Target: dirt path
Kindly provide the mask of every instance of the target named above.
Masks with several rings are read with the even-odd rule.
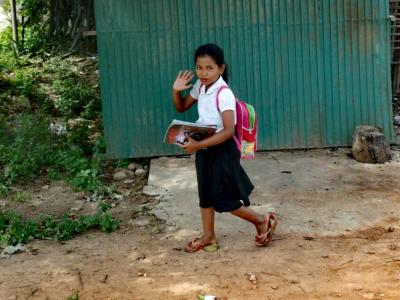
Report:
[[[0,299],[66,299],[77,291],[82,299],[196,299],[202,291],[228,299],[400,299],[400,279],[398,271],[400,266],[400,253],[399,249],[400,225],[398,221],[392,220],[378,227],[372,228],[362,232],[349,232],[347,236],[315,237],[311,240],[300,235],[278,235],[269,248],[258,249],[253,246],[250,236],[243,235],[243,239],[235,241],[226,236],[221,243],[222,249],[215,253],[202,252],[192,255],[183,252],[180,245],[163,234],[151,236],[144,229],[124,227],[117,232],[108,235],[100,233],[91,233],[62,244],[50,241],[35,241],[29,246],[39,250],[36,255],[22,253],[1,261],[0,284]],[[257,283],[252,283],[249,279],[249,273],[256,275]],[[389,226],[395,228],[395,232],[389,232]]]
[[[197,299],[202,292],[230,300],[265,299],[400,299],[400,221],[397,209],[381,218],[379,222],[371,226],[367,219],[362,230],[351,228],[340,233],[322,234],[311,225],[293,223],[297,231],[288,231],[290,222],[301,222],[301,211],[279,209],[282,216],[281,228],[268,248],[255,248],[253,240],[253,232],[239,226],[220,231],[219,240],[221,249],[213,253],[201,252],[189,255],[182,250],[190,233],[169,230],[168,222],[157,220],[152,211],[160,205],[160,200],[137,192],[127,193],[133,188],[126,186],[120,191],[127,195],[124,200],[117,200],[112,214],[123,222],[119,230],[110,234],[91,232],[64,243],[49,241],[33,241],[28,246],[29,250],[0,260],[0,299],[65,299],[76,294],[82,299],[143,299]],[[57,215],[68,209],[74,208],[74,213],[92,213],[95,209],[95,203],[86,201],[83,193],[75,193],[61,182],[39,182],[24,188],[27,196],[23,202],[16,202],[11,199],[0,199],[0,206],[6,206],[27,216],[37,215],[41,212],[50,212]],[[359,209],[369,205],[368,198],[383,200],[373,202],[378,209],[380,205],[398,207],[400,198],[392,196],[399,188],[396,173],[389,173],[389,164],[384,171],[378,171],[387,174],[384,181],[363,178],[362,191],[354,189],[353,193],[362,193],[363,197],[349,197],[347,201],[359,201]],[[345,176],[345,192],[351,195],[351,188]],[[299,187],[297,179],[288,187]],[[337,224],[326,219],[323,224]],[[216,224],[226,229],[226,224],[220,222]],[[328,195],[339,195],[337,189]],[[309,206],[316,202],[302,202]],[[314,214],[319,211],[308,207]],[[303,223],[310,221],[308,216]],[[325,215],[329,219],[335,216]],[[387,182],[394,183],[388,187]]]

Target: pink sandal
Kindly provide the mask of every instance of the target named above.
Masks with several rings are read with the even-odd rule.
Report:
[[[266,247],[272,239],[272,236],[276,228],[278,220],[277,215],[273,213],[268,213],[266,216],[267,227],[267,231],[266,232],[261,234],[257,234],[255,238],[255,243],[257,247]]]
[[[200,242],[200,238],[195,238],[186,245],[185,250],[188,253],[193,253],[198,251],[203,250],[207,252],[214,252],[218,250],[219,248],[217,241],[213,241],[205,244],[201,244]]]

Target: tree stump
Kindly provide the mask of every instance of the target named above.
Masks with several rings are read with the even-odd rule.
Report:
[[[352,152],[355,159],[360,162],[371,163],[383,163],[391,159],[392,155],[389,144],[386,140],[385,136],[382,129],[375,127],[367,125],[361,125],[357,126],[356,130],[353,136]]]

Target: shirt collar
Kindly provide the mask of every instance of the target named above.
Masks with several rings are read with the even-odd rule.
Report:
[[[209,95],[222,86],[226,86],[227,85],[221,75],[218,80],[209,87],[205,94]],[[204,92],[205,90],[205,86],[203,86]]]

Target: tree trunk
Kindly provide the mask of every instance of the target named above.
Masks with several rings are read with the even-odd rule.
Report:
[[[16,52],[18,53],[18,26],[17,19],[16,4],[16,0],[10,0],[11,8],[11,16],[13,35],[13,41]]]

